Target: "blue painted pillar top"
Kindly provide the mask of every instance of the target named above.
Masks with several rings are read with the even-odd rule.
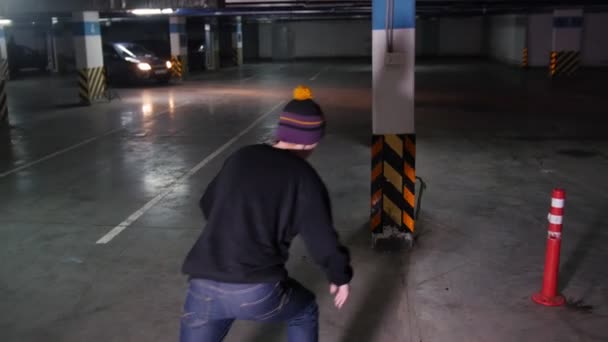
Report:
[[[395,29],[415,28],[415,0],[372,0],[372,26],[373,30],[386,30],[389,26],[391,22],[387,22],[388,17],[387,12],[391,5],[393,6],[392,28]]]

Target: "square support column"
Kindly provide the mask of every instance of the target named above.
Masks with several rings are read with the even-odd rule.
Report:
[[[5,80],[8,80],[10,75],[8,62],[8,53],[6,39],[6,33],[4,27],[0,26],[0,77]]]
[[[238,66],[243,65],[243,46],[242,23],[242,18],[238,15],[235,20],[236,20],[235,30],[232,35],[232,45],[233,49],[234,63]]]
[[[219,40],[218,23],[216,18],[212,18],[209,22],[205,24],[204,28],[205,32],[205,52],[206,66],[207,70],[218,70],[220,65],[220,53]]]
[[[104,97],[106,90],[106,75],[104,67],[101,34],[98,12],[92,11],[74,12],[72,25],[76,65],[79,75],[79,96],[82,103],[90,105],[95,101]]]
[[[552,78],[563,76],[571,76],[579,69],[581,62],[581,58],[580,54],[581,46],[583,22],[583,10],[579,9],[571,10],[555,10],[553,16],[552,49],[550,59],[550,74]]]
[[[415,0],[390,1],[380,0],[372,0],[372,26],[373,116],[371,195],[371,227],[374,243],[382,238],[403,237],[408,241],[412,242],[415,226],[415,185],[416,181],[415,168],[414,85],[415,45]]]
[[[182,17],[169,17],[169,26],[171,51],[172,73],[174,77],[181,79],[188,73],[188,53],[187,46],[186,23],[186,18]]]

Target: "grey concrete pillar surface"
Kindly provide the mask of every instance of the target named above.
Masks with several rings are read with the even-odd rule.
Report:
[[[216,68],[216,69],[220,69],[221,67],[221,57],[220,34],[219,30],[220,30],[219,22],[216,18],[214,21],[214,25],[212,26],[213,38],[213,51]]]
[[[4,127],[8,126],[8,107],[7,88],[7,81],[9,76],[8,63],[8,53],[6,43],[5,33],[4,28],[0,25],[0,127]]]
[[[59,31],[56,26],[57,26],[57,18],[53,18],[51,25],[48,31],[46,36],[47,56],[48,63],[47,68],[50,72],[57,73],[59,70],[58,62],[57,41],[57,36]]]
[[[218,23],[216,18],[212,18],[209,22],[205,24],[205,62],[207,70],[215,70],[219,69],[220,63],[220,58],[219,51],[220,53],[219,40]]]
[[[82,103],[86,104],[90,104],[96,100],[103,98],[106,90],[106,76],[104,68],[101,34],[99,22],[99,13],[94,11],[73,12],[72,23],[75,59],[79,77],[78,81],[79,89],[79,96]]]
[[[232,35],[232,43],[234,60],[235,64],[239,66],[243,64],[243,49],[242,18],[238,15],[235,20],[236,21],[235,25],[235,29]]]
[[[9,76],[8,53],[6,39],[6,33],[4,27],[0,25],[0,76],[2,76],[4,80],[8,80]]]
[[[555,10],[553,15],[552,50],[550,58],[550,73],[552,77],[574,74],[579,68],[581,63],[581,57],[580,55],[583,30],[583,22],[584,18],[582,9],[571,9],[567,10]]]

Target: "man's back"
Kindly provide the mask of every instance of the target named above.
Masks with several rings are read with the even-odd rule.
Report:
[[[303,159],[289,151],[277,149],[266,145],[253,145],[241,149],[229,158],[219,174],[210,185],[200,202],[201,208],[207,219],[207,226],[186,259],[183,271],[193,277],[229,282],[244,283],[267,282],[285,279],[287,275],[284,267],[288,254],[288,249],[291,241],[298,232],[293,220],[303,210],[309,200],[324,202],[312,206],[312,210],[330,211],[325,187],[311,166]],[[320,215],[317,225],[332,225],[323,217],[325,213],[312,211],[307,215]],[[320,228],[333,229],[329,226]]]

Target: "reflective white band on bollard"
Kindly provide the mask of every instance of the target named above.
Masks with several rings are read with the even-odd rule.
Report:
[[[551,205],[552,207],[557,208],[564,208],[564,199],[552,198]]]
[[[563,221],[563,216],[557,215],[548,214],[548,221],[552,224],[561,225]]]

